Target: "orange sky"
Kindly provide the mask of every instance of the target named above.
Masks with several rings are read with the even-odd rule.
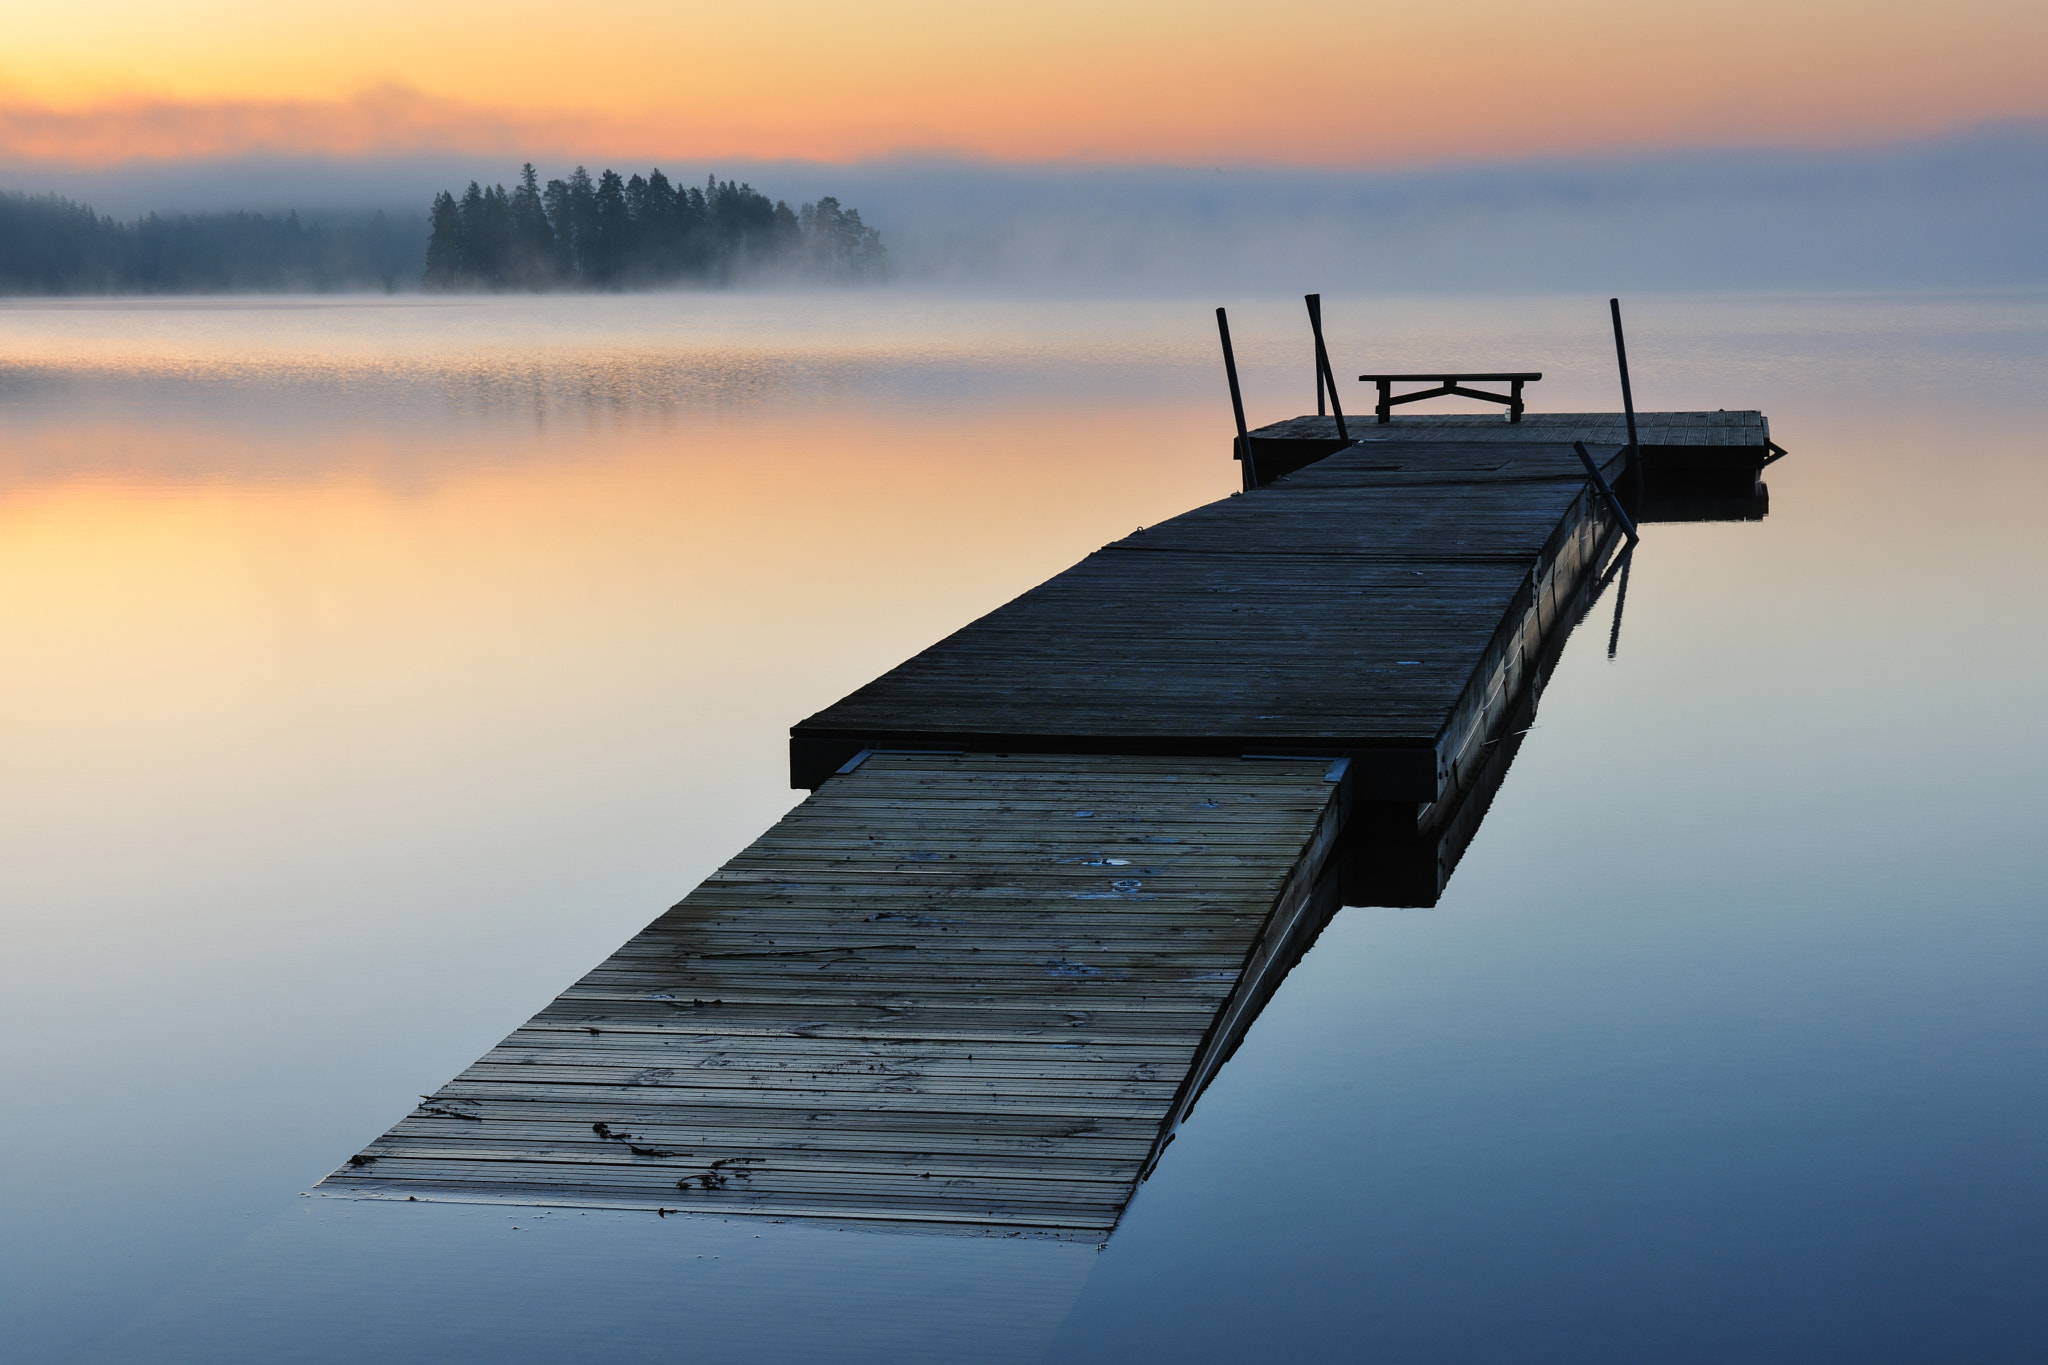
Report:
[[[386,153],[456,151],[498,154],[851,159],[908,150],[1005,158],[1390,166],[1442,159],[1697,145],[1844,145],[1936,133],[1993,118],[2048,116],[2048,6],[2037,1],[1743,0],[1680,7],[1629,0],[1474,0],[1454,8],[1364,0],[1092,0],[868,0],[780,0],[775,5],[629,0],[426,3],[377,0],[308,8],[261,0],[74,0],[13,10],[0,54],[0,162],[99,166],[134,158],[274,152]]]

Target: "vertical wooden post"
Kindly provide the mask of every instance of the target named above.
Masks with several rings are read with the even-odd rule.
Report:
[[[1326,388],[1324,370],[1319,352],[1314,359],[1316,402],[1316,416],[1326,416]],[[1317,298],[1312,294],[1309,298]]]
[[[1237,431],[1238,451],[1241,464],[1241,487],[1247,491],[1257,487],[1256,476],[1225,307],[1218,306],[1216,313],[1224,360]]]
[[[1322,331],[1319,294],[1307,294],[1305,298],[1313,332],[1318,379],[1318,415],[1322,415],[1321,396],[1326,386],[1340,441],[1349,441],[1348,433]]]
[[[1640,496],[1641,485],[1640,454],[1621,316],[1618,298],[1610,298],[1610,305],[1625,413],[1628,442],[1626,469],[1637,490],[1632,496]]]
[[[1320,417],[1326,415],[1325,393],[1326,389],[1321,349],[1318,345],[1313,360],[1315,375],[1316,403],[1316,415]],[[1311,294],[1304,296],[1309,302],[1312,329],[1316,329],[1317,315],[1319,308],[1319,295]]]

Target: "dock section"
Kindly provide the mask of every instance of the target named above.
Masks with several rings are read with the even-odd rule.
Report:
[[[1352,447],[1262,488],[1213,503],[1120,540],[933,646],[791,730],[792,784],[814,788],[854,753],[871,748],[1206,754],[1286,753],[1350,757],[1364,800],[1429,804],[1449,799],[1473,777],[1527,679],[1527,665],[1563,622],[1571,595],[1613,548],[1619,532],[1569,444],[1438,442]],[[1594,452],[1618,473],[1618,446]]]
[[[695,891],[323,1183],[321,1194],[712,1212],[1099,1238],[1114,1225],[1170,1119],[1192,1102],[1187,1080],[1233,1015],[1227,1004],[1245,983],[1261,983],[1318,909],[1315,894],[1345,812],[1341,764],[1116,756],[872,755],[833,779]]]
[[[1347,888],[1360,857],[1388,867],[1413,854],[1416,903],[1431,902],[1505,772],[1547,672],[1622,537],[1569,441],[1585,438],[1610,478],[1623,463],[1611,426],[1548,428],[1532,413],[1505,438],[1367,441],[1113,543],[793,728],[791,781],[813,793],[761,839],[321,1184],[321,1194],[709,1212],[1004,1234],[1101,1237]]]

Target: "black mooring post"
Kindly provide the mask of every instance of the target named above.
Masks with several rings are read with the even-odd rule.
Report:
[[[1216,311],[1224,361],[1237,430],[1238,451],[1242,467],[1241,476],[1242,488],[1247,491],[1257,487],[1256,477],[1240,388],[1225,308],[1219,306]]]
[[[1322,395],[1327,388],[1331,409],[1334,414],[1339,439],[1349,442],[1348,433],[1322,331],[1319,294],[1307,294],[1305,298],[1313,332],[1318,379],[1318,415],[1322,415]]]
[[[1575,441],[1572,446],[1593,483],[1614,516],[1625,535],[1631,551],[1639,541],[1637,527],[1582,442]]]
[[[1316,413],[1319,417],[1326,415],[1325,395],[1326,391],[1325,366],[1325,350],[1321,334],[1320,317],[1320,294],[1305,294],[1305,298],[1314,340],[1314,362],[1317,404]]]
[[[1625,414],[1628,440],[1626,468],[1636,490],[1631,496],[1640,496],[1642,487],[1640,461],[1640,454],[1621,316],[1618,298],[1610,298],[1610,305]]]
[[[1316,415],[1320,417],[1327,415],[1326,402],[1326,384],[1320,351],[1314,359],[1316,403]],[[1316,303],[1311,302],[1312,328],[1315,320]],[[1308,295],[1310,300],[1319,302],[1319,295]]]

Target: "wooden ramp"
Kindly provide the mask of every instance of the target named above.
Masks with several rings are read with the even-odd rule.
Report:
[[[1344,816],[1343,763],[1178,757],[872,754],[831,780],[688,897],[320,1185],[322,1194],[638,1208],[1098,1237],[1114,1226],[1156,1144],[1249,1021],[1232,998],[1269,988],[1314,913],[1315,888]]]

